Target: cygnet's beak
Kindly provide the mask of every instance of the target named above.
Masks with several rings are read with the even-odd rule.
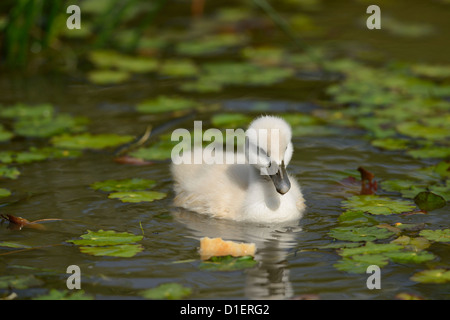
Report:
[[[275,187],[278,193],[282,194],[283,195],[289,191],[291,187],[291,184],[288,177],[285,166],[284,162],[283,160],[280,166],[278,166],[278,171],[274,174],[270,176]]]

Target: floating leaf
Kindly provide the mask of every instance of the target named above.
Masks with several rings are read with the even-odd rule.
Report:
[[[182,110],[187,110],[195,108],[198,104],[193,100],[177,97],[159,96],[156,98],[144,101],[140,103],[136,106],[136,110],[140,112],[147,113],[160,113],[177,111]]]
[[[124,82],[130,78],[130,73],[126,71],[112,70],[93,70],[88,73],[88,78],[92,83],[102,85],[112,84],[116,84]]]
[[[357,196],[354,196],[347,200],[342,202],[344,208],[352,210],[357,210],[370,213],[374,215],[383,215],[396,214],[413,210],[415,207],[410,201],[398,200],[394,200],[384,197],[373,195],[361,195]]]
[[[245,269],[254,267],[257,263],[252,256],[235,257],[231,256],[222,256],[218,257],[212,257],[208,260],[202,262],[199,267],[200,269],[214,271],[231,271]]]
[[[182,55],[197,56],[205,55],[219,52],[231,47],[234,47],[242,45],[247,41],[247,37],[245,35],[233,34],[222,34],[206,36],[202,38],[194,40],[183,42],[178,43],[175,49],[178,53]]]
[[[199,70],[194,62],[190,60],[186,59],[170,59],[164,61],[160,67],[158,72],[163,75],[175,77],[191,77],[197,75],[199,72]]]
[[[94,183],[90,186],[95,190],[99,190],[107,192],[118,191],[122,192],[123,191],[130,191],[145,190],[152,187],[157,183],[153,180],[138,178],[131,178],[133,179],[115,180],[108,180]]]
[[[347,272],[352,273],[366,273],[368,267],[372,265],[376,265],[380,268],[388,264],[388,260],[389,260],[386,256],[378,254],[371,254],[367,255],[357,255],[350,257],[344,258],[333,265],[338,270]]]
[[[157,200],[159,200],[164,198],[168,195],[165,193],[154,191],[136,191],[134,192],[130,191],[128,192],[117,192],[111,193],[108,197],[112,199],[118,199],[122,201],[123,202],[135,203],[142,202],[151,202]]]
[[[433,260],[437,257],[433,254],[428,252],[388,252],[384,254],[384,255],[391,259],[393,261],[397,263],[421,263]]]
[[[338,219],[339,223],[344,226],[355,225],[361,225],[369,223],[375,223],[376,221],[375,219],[361,211],[356,211],[348,210],[344,212],[338,217]]]
[[[12,167],[5,166],[7,165],[0,164],[0,177],[2,177],[12,179],[18,179],[16,178],[20,175],[20,171],[16,168]]]
[[[80,252],[88,254],[95,256],[105,256],[122,257],[126,258],[135,256],[138,253],[143,251],[145,249],[141,245],[137,244],[123,244],[125,245],[102,246],[96,246],[92,247],[88,246],[84,247],[84,246],[79,247]]]
[[[349,241],[373,241],[377,239],[385,239],[395,234],[387,229],[376,227],[377,226],[369,227],[361,227],[347,226],[345,227],[339,227],[332,229],[328,234],[332,237],[338,240]]]
[[[51,104],[28,105],[22,104],[20,103],[13,106],[4,108],[3,106],[0,112],[0,116],[7,118],[15,118],[19,119],[28,118],[51,118],[54,113],[54,108]]]
[[[408,140],[392,138],[386,138],[382,139],[375,139],[370,142],[373,146],[387,150],[404,150],[408,148],[408,144],[409,144]]]
[[[0,289],[7,289],[11,288],[20,290],[22,289],[26,289],[30,287],[32,287],[39,286],[43,284],[43,282],[32,275],[9,275],[5,276],[0,276]]]
[[[406,152],[408,154],[415,158],[445,158],[450,157],[450,148],[448,147],[428,146],[430,147],[425,147],[421,149],[410,150]]]
[[[84,130],[84,125],[88,120],[82,117],[74,117],[64,114],[51,117],[40,117],[22,118],[14,124],[14,130],[17,135],[32,137],[45,138],[68,131],[73,132]]]
[[[410,279],[417,282],[424,283],[445,283],[450,282],[450,270],[442,269],[436,269],[432,270],[425,270],[414,274]]]
[[[93,231],[88,230],[86,234],[81,235],[82,240],[68,240],[65,242],[70,242],[76,245],[97,246],[107,246],[127,244],[142,240],[144,236],[137,236],[133,234],[126,232],[121,233],[111,230],[103,231],[105,230]]]
[[[436,127],[427,126],[414,122],[408,122],[400,124],[396,127],[398,132],[402,134],[407,135],[414,138],[421,138],[433,140],[439,140],[446,139],[450,134],[448,128]]]
[[[223,113],[221,114],[217,114],[212,117],[211,120],[212,125],[216,127],[227,128],[232,128],[247,127],[252,120],[252,118],[246,115],[235,113]]]
[[[0,123],[0,142],[2,142],[9,141],[14,135],[14,134],[4,129],[4,128]]]
[[[185,287],[180,284],[176,283],[166,283],[154,288],[145,290],[140,293],[144,298],[151,299],[163,299],[174,300],[183,299],[189,296],[192,292],[192,288]]]
[[[96,256],[131,257],[144,250],[142,246],[134,243],[134,242],[142,240],[143,236],[137,236],[133,234],[125,232],[119,233],[112,230],[105,231],[101,230],[95,232],[88,230],[87,233],[80,236],[83,239],[71,240],[66,240],[66,242],[70,242],[80,246],[79,248],[82,253],[84,253]]]
[[[142,73],[154,71],[158,68],[158,64],[157,60],[151,58],[131,56],[122,54],[118,52],[107,50],[97,50],[89,53],[89,58],[97,67],[104,68],[115,68],[122,71],[127,72]]]
[[[0,188],[0,198],[5,197],[7,197],[11,195],[11,191],[7,189],[3,188]]]
[[[427,77],[439,79],[442,78],[450,78],[450,66],[448,65],[437,65],[421,64],[411,65],[411,70],[414,74]]]
[[[420,233],[421,236],[426,238],[427,239],[432,241],[443,242],[450,242],[450,229],[442,229],[438,230],[422,230]]]
[[[110,147],[114,147],[131,141],[135,137],[126,135],[106,134],[102,134],[94,135],[87,133],[83,134],[73,135],[64,135],[53,137],[51,140],[54,146],[61,148],[74,149],[102,149]]]
[[[394,243],[386,244],[377,244],[370,242],[368,242],[363,246],[355,248],[345,248],[339,251],[339,255],[345,257],[349,257],[357,255],[376,254],[383,254],[387,252],[401,251],[403,248],[402,246]]]
[[[137,159],[144,160],[166,160],[171,158],[172,150],[175,144],[171,142],[161,142],[147,148],[140,148],[130,153],[130,156]]]
[[[426,238],[422,237],[411,238],[407,236],[404,235],[390,242],[393,243],[399,244],[405,247],[405,249],[416,252],[421,251],[429,247],[430,243]]]
[[[94,300],[93,296],[87,294],[82,290],[71,291],[65,290],[61,290],[51,289],[48,294],[38,296],[32,299],[35,300]]]
[[[426,212],[441,208],[445,206],[446,204],[446,200],[441,196],[435,194],[431,192],[425,191],[426,192],[421,192],[415,196],[414,201],[416,204],[421,210]]]

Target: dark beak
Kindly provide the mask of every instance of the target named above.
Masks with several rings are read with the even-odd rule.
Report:
[[[282,194],[283,195],[289,191],[291,187],[291,184],[288,177],[285,166],[284,162],[284,160],[280,166],[279,166],[277,171],[275,174],[271,175],[270,176],[275,187],[278,193]]]

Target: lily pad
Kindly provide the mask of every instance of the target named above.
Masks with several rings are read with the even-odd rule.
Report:
[[[85,293],[84,290],[77,290],[73,291],[63,290],[50,289],[49,293],[35,297],[33,300],[92,300],[95,298],[94,297]]]
[[[102,246],[93,246],[95,247],[87,246],[83,246],[79,247],[80,252],[95,256],[105,256],[122,257],[126,258],[135,256],[138,253],[143,251],[145,249],[141,245],[137,244],[123,244],[125,245]]]
[[[432,140],[439,140],[446,139],[450,134],[448,128],[427,126],[414,122],[408,122],[400,124],[396,127],[399,133],[415,138],[422,138]]]
[[[156,59],[142,57],[136,56],[131,56],[123,54],[118,52],[107,50],[97,50],[89,53],[89,58],[97,67],[102,68],[114,68],[125,72],[142,73],[154,71],[158,68],[158,63]]]
[[[417,282],[424,283],[445,283],[450,282],[450,270],[442,269],[436,269],[432,270],[425,270],[414,274],[410,279]]]
[[[5,197],[7,197],[11,195],[11,191],[7,189],[3,188],[0,188],[0,198]]]
[[[245,35],[233,34],[224,34],[212,35],[208,36],[198,39],[178,43],[175,49],[179,54],[183,55],[194,56],[198,56],[211,54],[218,53],[227,49],[228,48],[240,46],[247,42],[247,38]]]
[[[388,252],[384,254],[387,257],[393,261],[397,263],[421,263],[433,260],[437,257],[435,255],[429,252],[416,252],[410,251],[408,252]]]
[[[30,287],[34,287],[39,286],[43,284],[43,282],[32,275],[8,275],[4,276],[0,276],[0,289],[6,289],[11,288],[20,290],[22,289],[26,289]]]
[[[150,147],[146,148],[140,148],[130,153],[130,157],[131,156],[138,159],[151,161],[152,160],[166,160],[171,158],[172,149],[175,145],[175,143],[164,141],[165,142],[160,142]]]
[[[36,117],[22,118],[15,122],[14,127],[14,132],[18,135],[29,137],[45,138],[66,132],[78,132],[84,130],[84,126],[88,120],[83,117],[74,117],[65,114],[61,114],[51,117]]]
[[[177,97],[159,96],[159,97],[141,102],[136,106],[136,110],[140,112],[147,113],[161,113],[193,109],[199,104],[193,100]]]
[[[27,104],[18,103],[16,105],[4,108],[3,106],[0,112],[0,117],[21,119],[26,118],[36,118],[34,117],[43,118],[48,118],[52,117],[55,111],[53,106],[50,104],[26,105]]]
[[[420,233],[421,236],[424,237],[429,240],[439,242],[450,242],[450,229],[439,229],[437,230],[422,230]]]
[[[416,207],[409,201],[401,200],[395,200],[388,198],[375,195],[360,195],[358,196],[354,196],[347,200],[342,202],[343,207],[352,210],[357,210],[370,213],[374,215],[384,215],[397,214],[410,211]]]
[[[200,264],[199,268],[203,270],[216,271],[232,271],[255,267],[253,266],[257,265],[257,263],[252,256],[235,257],[231,256],[223,256],[219,257],[212,257],[208,260],[204,261]]]
[[[5,165],[1,164],[0,165],[0,177],[2,177],[12,179],[17,179],[20,174],[20,172],[17,168],[13,167],[9,167]]]
[[[112,199],[118,199],[122,201],[123,202],[133,203],[144,202],[151,202],[153,201],[162,199],[166,197],[168,195],[165,193],[154,191],[130,191],[128,192],[115,192],[111,193],[108,197]]]
[[[199,69],[193,61],[186,59],[168,59],[163,62],[158,69],[158,73],[166,76],[179,77],[190,77],[195,76],[199,73]]]
[[[441,159],[445,158],[450,157],[450,148],[448,147],[430,146],[419,149],[411,150],[407,151],[407,155],[408,154],[414,158],[424,159],[431,158],[441,158]]]
[[[130,73],[126,71],[114,70],[93,70],[88,73],[88,77],[89,81],[95,84],[103,85],[112,84],[118,84],[126,81],[130,78],[131,74]]]
[[[74,149],[102,149],[110,147],[115,147],[131,141],[135,137],[127,135],[103,134],[93,135],[89,133],[73,135],[66,135],[56,136],[51,139],[52,144],[57,147],[61,148]]]
[[[112,230],[106,230],[92,231],[88,230],[87,233],[80,236],[83,239],[69,240],[65,241],[81,246],[79,248],[82,253],[84,253],[96,256],[132,257],[143,250],[143,246],[133,243],[142,240],[143,236],[137,236],[133,234],[125,232],[120,233]]]
[[[404,150],[408,148],[409,141],[408,140],[392,138],[385,138],[383,139],[375,139],[371,141],[371,144],[376,147],[387,150]]]
[[[371,254],[369,255],[357,255],[350,257],[344,258],[333,265],[338,270],[347,272],[352,273],[358,273],[356,274],[366,273],[368,267],[372,265],[376,265],[380,268],[388,264],[389,260],[386,256],[378,254]]]
[[[2,142],[9,141],[14,135],[14,134],[4,129],[4,128],[0,123],[0,142]]]
[[[441,208],[445,206],[446,204],[446,200],[441,196],[435,194],[431,192],[425,191],[426,192],[421,192],[415,196],[414,201],[419,208],[423,211],[427,211],[426,212]]]
[[[375,226],[369,227],[361,227],[347,226],[345,227],[339,227],[332,229],[328,234],[332,237],[338,240],[349,241],[373,241],[379,239],[385,239],[391,237],[394,233],[384,228],[380,228]]]
[[[177,283],[166,283],[154,288],[141,291],[140,295],[148,299],[155,299],[162,300],[160,299],[176,300],[183,299],[191,295],[192,289]]]
[[[354,225],[358,225],[360,226],[369,223],[375,223],[376,221],[374,218],[368,215],[361,211],[356,211],[348,210],[344,212],[338,217],[339,224],[345,226]]]
[[[156,181],[152,180],[137,178],[131,178],[133,179],[115,180],[108,180],[94,183],[90,186],[95,190],[99,190],[107,192],[117,191],[115,192],[131,191],[144,190],[148,189],[152,187],[156,184]]]
[[[74,243],[76,245],[102,246],[106,246],[128,244],[142,240],[143,236],[131,234],[132,233],[124,232],[120,233],[112,230],[105,230],[92,231],[88,230],[87,233],[80,236],[83,239],[75,240],[67,240],[66,242]]]
[[[252,120],[253,119],[249,116],[245,115],[236,113],[225,113],[221,114],[217,114],[212,117],[211,120],[212,125],[216,127],[227,128],[244,128],[248,126]]]

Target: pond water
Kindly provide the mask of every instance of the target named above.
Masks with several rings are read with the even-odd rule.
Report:
[[[445,158],[417,159],[402,151],[389,151],[373,147],[365,129],[349,125],[332,134],[310,134],[294,137],[294,156],[287,170],[300,182],[306,200],[307,210],[299,222],[272,226],[243,224],[206,217],[174,207],[170,163],[165,160],[142,166],[115,162],[111,149],[84,151],[80,158],[54,159],[14,165],[21,171],[18,179],[2,179],[0,187],[13,191],[11,196],[0,199],[0,212],[32,220],[55,218],[63,220],[44,223],[46,230],[29,229],[11,230],[6,222],[0,224],[0,241],[41,248],[19,251],[13,248],[2,248],[0,252],[0,275],[33,275],[40,284],[13,289],[21,299],[34,298],[47,293],[52,289],[66,290],[67,266],[78,265],[82,271],[81,286],[85,293],[99,299],[143,299],[141,291],[166,283],[177,283],[192,289],[189,299],[286,299],[308,294],[315,294],[321,299],[391,299],[404,292],[430,299],[448,299],[449,284],[421,283],[410,279],[416,272],[432,268],[448,268],[450,256],[446,242],[433,242],[427,250],[437,256],[433,261],[418,264],[390,262],[381,269],[381,290],[369,290],[366,285],[368,274],[340,271],[334,265],[343,258],[333,249],[321,248],[336,241],[328,233],[339,225],[339,216],[345,211],[341,204],[349,195],[349,189],[338,182],[352,173],[358,178],[357,168],[361,166],[374,173],[376,180],[407,179],[417,170],[437,164]],[[0,76],[0,109],[21,102],[28,104],[51,103],[59,112],[89,118],[88,131],[93,134],[108,133],[137,136],[143,133],[146,126],[160,127],[178,117],[177,113],[144,114],[136,111],[133,107],[143,100],[165,94],[179,94],[180,80],[169,77],[140,75],[125,83],[104,86],[87,83],[80,75],[38,74],[24,76],[11,72]],[[447,63],[450,50],[448,44],[448,6],[441,10],[443,4],[402,1],[395,5],[390,4],[386,11],[402,20],[432,24],[436,31],[436,36],[418,39],[397,37],[354,27],[361,19],[365,20],[365,2],[332,1],[310,14],[316,23],[330,30],[327,41],[366,46],[386,59],[414,62]],[[185,96],[212,104],[221,104],[220,112],[245,113],[252,117],[261,114],[254,109],[255,103],[264,102],[267,109],[263,113],[278,114],[287,117],[298,114],[318,114],[330,98],[324,93],[327,87],[341,79],[326,81],[299,76],[268,86],[230,86],[217,93],[180,93]],[[206,236],[255,243],[257,247],[256,267],[233,271],[213,271],[202,269],[198,251],[199,239]],[[88,231],[101,229],[143,235],[141,252],[130,258],[98,257],[80,252],[79,247],[65,241],[77,238]],[[90,187],[94,182],[130,178],[152,179],[157,183],[154,189],[168,194],[164,199],[151,202],[127,203],[108,198],[107,193],[94,190]],[[425,229],[448,229],[448,205],[425,214],[375,216],[379,223],[422,224]],[[0,145],[1,151],[47,146],[49,140],[17,137]],[[209,120],[212,113],[206,112],[186,119],[166,129],[166,134],[177,128],[192,128],[194,119]],[[171,8],[173,23],[185,23],[190,19],[188,13],[180,16],[180,8]],[[385,191],[379,188],[378,195],[399,199],[399,193]],[[205,62],[230,59],[229,55],[203,58]],[[282,35],[277,34],[279,42],[289,41]],[[7,295],[9,289],[0,287],[0,293]],[[397,237],[393,236],[380,242],[387,243]]]

